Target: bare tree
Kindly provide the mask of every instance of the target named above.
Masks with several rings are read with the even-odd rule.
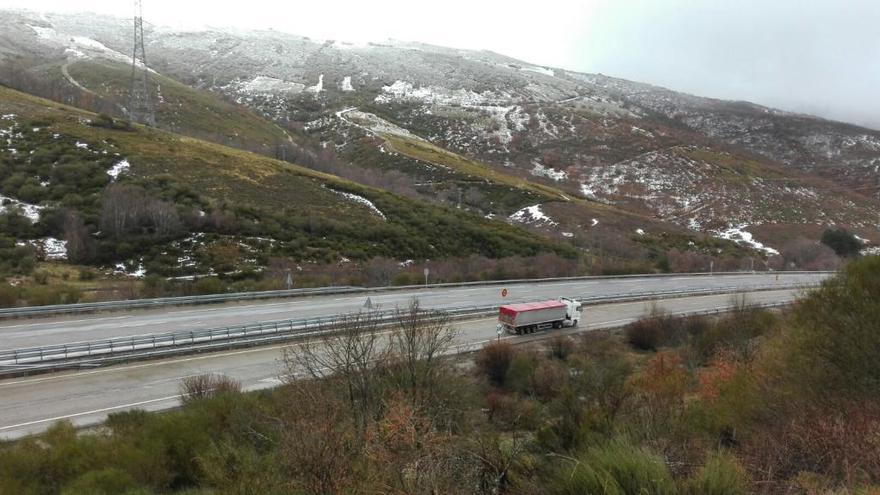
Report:
[[[295,385],[297,381],[303,378],[322,379],[333,377],[342,381],[346,389],[350,408],[355,425],[363,432],[370,418],[374,416],[378,408],[377,392],[379,379],[378,371],[385,363],[389,350],[387,343],[381,342],[380,318],[373,312],[360,312],[346,316],[329,328],[322,328],[318,330],[319,337],[285,348],[282,359],[285,369],[283,377],[288,383]]]
[[[94,254],[94,243],[82,218],[76,211],[66,211],[64,215],[63,232],[64,239],[67,243],[67,254],[70,261],[76,263],[85,263],[91,261]]]
[[[450,350],[458,333],[450,323],[449,314],[433,311],[426,311],[421,308],[418,299],[413,299],[406,308],[396,310],[394,328],[391,337],[391,354],[400,369],[398,386],[406,391],[415,405],[432,396],[435,390],[436,381],[441,369],[440,358]]]
[[[240,382],[225,375],[219,374],[205,373],[203,374],[190,376],[182,379],[180,385],[181,399],[183,403],[187,403],[216,396],[221,394],[241,392],[242,386]]]

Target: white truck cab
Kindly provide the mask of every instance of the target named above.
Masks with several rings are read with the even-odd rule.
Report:
[[[566,305],[566,317],[565,326],[570,326],[574,327],[577,326],[582,314],[582,304],[575,300],[568,298],[562,297],[558,300]]]

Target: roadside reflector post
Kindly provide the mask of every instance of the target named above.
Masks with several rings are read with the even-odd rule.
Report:
[[[503,331],[503,327],[502,324],[498,323],[496,327],[497,339],[500,341],[501,336]]]

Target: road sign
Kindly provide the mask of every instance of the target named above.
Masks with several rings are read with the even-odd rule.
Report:
[[[507,288],[503,288],[501,292],[501,296],[503,297],[507,297],[508,293],[508,289]]]
[[[368,297],[365,302],[364,304],[364,308],[371,309],[373,308],[373,304],[370,297]]]
[[[430,272],[429,268],[425,267],[423,271],[425,279],[425,285],[428,285],[428,277],[430,273]]]

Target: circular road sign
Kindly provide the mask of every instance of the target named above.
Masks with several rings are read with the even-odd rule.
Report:
[[[507,288],[503,288],[501,292],[501,296],[503,297],[507,297],[508,293],[508,292]]]

